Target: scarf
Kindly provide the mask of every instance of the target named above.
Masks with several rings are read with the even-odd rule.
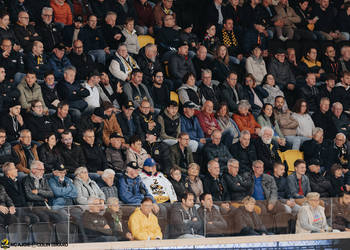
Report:
[[[232,46],[237,47],[238,45],[238,44],[237,40],[233,31],[226,31],[223,27],[222,31],[223,43],[227,48],[228,46],[228,48]]]
[[[35,158],[33,152],[31,150],[32,146],[30,145],[27,146],[22,144],[22,147],[24,151],[27,161],[27,166],[30,166],[33,160],[35,160]]]
[[[31,173],[30,174],[30,178],[31,176],[34,180],[34,185],[36,189],[39,189],[40,187],[40,180],[43,178],[39,178],[35,176]]]

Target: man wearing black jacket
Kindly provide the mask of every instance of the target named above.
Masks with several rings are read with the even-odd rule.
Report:
[[[137,58],[137,62],[140,68],[143,73],[143,82],[149,89],[152,84],[152,78],[154,73],[161,70],[161,65],[159,60],[159,56],[157,54],[157,46],[154,44],[148,44],[140,50]]]
[[[2,40],[0,54],[0,65],[4,65],[3,66],[6,72],[6,80],[10,81],[14,81],[14,85],[19,83],[22,78],[23,78],[24,74],[24,61],[23,54],[18,53],[17,51],[13,50],[13,44],[11,40],[6,38]]]
[[[132,101],[127,101],[122,104],[122,112],[121,112],[117,114],[117,119],[121,129],[124,137],[126,141],[127,144],[129,140],[136,132],[137,130],[137,125],[135,116],[133,114],[134,109],[135,109]]]
[[[7,137],[7,141],[11,143],[17,140],[18,140],[20,133],[21,130],[25,127],[24,124],[23,118],[20,113],[21,111],[21,106],[19,102],[17,101],[11,101],[9,105],[8,113],[7,114],[3,114],[0,120],[0,127],[4,129],[6,132]]]
[[[0,112],[7,111],[9,107],[10,104],[15,101],[20,97],[20,93],[15,84],[6,80],[5,77],[6,77],[5,66],[0,66]]]
[[[219,164],[216,160],[212,160],[208,162],[208,173],[204,179],[203,178],[203,182],[204,192],[212,195],[214,201],[225,201],[230,200],[230,194],[229,194],[227,186],[224,180],[220,174],[220,168]]]
[[[48,58],[47,57],[45,53],[44,55],[44,47],[42,42],[38,41],[34,41],[33,44],[31,52],[27,53],[27,54],[25,58],[25,65],[27,70],[30,71],[34,71],[38,79],[44,79],[44,76],[46,72],[51,70],[51,68],[48,62]]]
[[[317,159],[311,159],[313,160],[309,161],[308,170],[306,174],[308,176],[310,183],[311,190],[312,192],[316,192],[320,194],[320,197],[329,197],[331,196],[332,186],[331,182],[321,173],[320,168],[320,161]]]
[[[329,109],[330,103],[330,99],[329,101],[328,97],[324,97],[322,98],[321,99],[319,108],[312,116],[312,120],[313,120],[316,127],[320,127],[324,130],[325,138],[326,139],[332,139],[336,136],[337,130],[333,122],[332,118],[332,114]]]
[[[120,46],[118,45],[125,42],[125,37],[121,32],[121,31],[116,24],[116,22],[117,16],[115,12],[109,11],[105,17],[105,21],[102,25],[102,31],[107,44],[110,48],[110,49],[115,50]],[[95,1],[93,2],[97,2],[99,1]]]
[[[0,129],[0,166],[5,163],[7,162],[11,162],[15,164],[17,164],[19,163],[19,159],[17,155],[11,146],[11,144],[7,142],[6,141],[6,132],[4,129]]]

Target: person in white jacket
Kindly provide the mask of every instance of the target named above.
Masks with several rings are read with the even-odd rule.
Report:
[[[132,17],[128,17],[125,22],[124,29],[123,27],[122,34],[126,37],[125,44],[127,47],[128,53],[134,56],[134,55],[138,55],[139,49],[140,51],[140,46],[138,41],[138,37],[134,28],[134,20]]]
[[[254,76],[257,85],[260,85],[264,78],[264,77],[267,73],[265,62],[263,59],[262,55],[262,51],[260,47],[256,46],[252,51],[251,56],[247,57],[245,68],[246,66],[246,71]]]
[[[157,171],[156,163],[153,158],[147,158],[144,163],[142,171],[140,174],[141,179],[144,184],[157,203],[163,203],[169,201],[172,203],[177,201],[177,197],[174,189],[171,183],[161,172]]]

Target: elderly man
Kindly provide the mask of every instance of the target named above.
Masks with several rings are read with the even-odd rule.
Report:
[[[334,102],[332,106],[332,120],[335,125],[336,128],[338,133],[343,133],[347,136],[349,136],[350,134],[350,121],[346,114],[343,111],[343,107],[342,103],[338,102]]]
[[[53,131],[59,134],[61,134],[66,130],[70,130],[75,135],[76,129],[75,125],[72,121],[70,116],[68,112],[69,110],[69,105],[66,101],[62,101],[58,103],[56,113],[50,116],[51,119]]]
[[[201,111],[197,113],[197,117],[201,127],[204,133],[205,137],[210,137],[214,130],[218,130],[220,131],[221,129],[217,121],[214,116],[214,109],[213,102],[209,100],[203,104],[203,107]]]
[[[141,204],[141,201],[146,197],[150,197],[154,201],[155,201],[153,197],[149,192],[141,180],[139,173],[139,165],[134,161],[132,161],[127,164],[126,172],[119,179],[119,196],[121,200],[126,204]],[[159,209],[155,203],[154,205],[154,209]]]
[[[256,149],[254,143],[251,143],[251,136],[248,130],[243,130],[241,133],[239,141],[236,143],[231,145],[229,149],[232,156],[239,161],[240,164],[239,173],[241,175],[247,172],[250,172],[252,164],[252,163],[258,159]]]
[[[204,146],[203,151],[204,164],[206,164],[210,161],[215,159],[215,160],[219,162],[220,166],[220,171],[221,175],[224,171],[227,171],[226,166],[227,168],[227,161],[232,157],[227,147],[223,144],[221,139],[222,137],[222,133],[218,130],[214,130],[212,134],[211,135],[211,142],[208,143]]]
[[[58,214],[52,211],[47,208],[50,199],[54,198],[54,194],[49,185],[47,180],[44,176],[45,169],[43,163],[39,161],[33,161],[30,166],[30,174],[23,178],[22,183],[24,190],[26,198],[27,203],[32,209],[35,214],[39,216],[41,222],[49,222],[56,223],[61,220],[61,216]]]
[[[319,91],[317,87],[316,86],[316,75],[313,73],[307,73],[306,80],[305,79],[306,83],[307,84],[300,88],[299,92],[300,94],[300,98],[302,98],[306,100],[308,105],[309,110],[312,114],[313,113],[317,110],[317,108],[319,101]]]
[[[204,45],[200,45],[197,51],[196,56],[192,58],[192,61],[196,72],[197,80],[200,80],[200,78],[202,74],[202,70],[208,69],[212,70],[213,66],[212,65],[212,61],[209,57],[207,53],[207,49]]]
[[[63,80],[64,76],[64,69],[73,65],[65,54],[65,47],[63,43],[59,43],[54,45],[53,50],[48,62],[54,73],[55,78],[58,82],[59,81]]]
[[[329,179],[325,177],[323,173],[321,171],[320,162],[318,159],[314,159],[310,161],[309,160],[308,168],[308,172],[305,174],[308,176],[310,184],[311,190],[312,192],[316,192],[320,194],[320,197],[331,197],[332,195],[332,190],[333,188],[331,183]]]
[[[85,211],[82,216],[82,222],[84,226],[85,233],[90,243],[91,242],[96,242],[117,241],[117,237],[113,233],[112,229],[110,228],[109,223],[106,218],[99,213],[104,210],[104,204],[97,198],[91,197],[88,201],[88,210]]]
[[[207,165],[208,173],[204,179],[203,180],[203,184],[204,192],[212,195],[214,201],[223,201],[230,200],[230,194],[229,194],[227,186],[221,174],[220,173],[220,166],[217,160],[210,160]]]
[[[169,70],[170,78],[174,83],[174,89],[178,89],[182,84],[183,77],[184,77],[186,73],[190,72],[194,74],[195,74],[195,69],[191,59],[190,59],[188,55],[188,51],[189,47],[187,42],[185,41],[178,46],[178,51],[175,55],[170,58],[169,63]]]
[[[122,223],[122,211],[120,207],[119,200],[117,197],[111,197],[109,198],[108,198],[106,203],[107,207],[103,216],[106,218],[107,222],[113,233],[113,235],[118,237],[118,239],[126,237],[127,238],[131,239],[132,235],[128,232],[129,233],[125,233],[128,229],[126,223]]]
[[[307,193],[311,192],[311,189],[309,179],[305,174],[306,172],[306,164],[304,160],[299,159],[294,162],[295,172],[288,176],[287,180],[290,194],[291,198],[297,198],[295,199],[305,198],[307,194]]]
[[[350,184],[350,171],[349,173],[350,165],[350,150],[349,145],[347,142],[345,134],[341,133],[337,133],[333,141],[328,145],[327,152],[327,156],[328,162],[327,166],[329,171],[331,166],[336,163],[341,165],[343,168],[343,173],[345,178],[345,182],[346,184]]]
[[[101,177],[96,180],[96,182],[105,195],[105,200],[107,200],[112,197],[117,198],[118,198],[118,195],[117,182],[115,178],[115,171],[111,169],[105,169],[102,174]]]
[[[116,50],[120,44],[125,42],[125,38],[121,31],[116,24],[117,16],[118,15],[114,12],[110,11],[106,14],[104,21],[102,25],[102,31],[107,44],[111,50]],[[103,1],[106,2],[108,1]]]
[[[20,131],[19,144],[15,145],[13,148],[16,153],[17,154],[19,159],[19,163],[16,166],[19,172],[20,176],[23,176],[23,174],[29,174],[30,172],[29,168],[34,160],[39,160],[38,154],[37,151],[37,145],[32,143],[32,139],[30,130],[26,129],[24,129]]]
[[[157,49],[157,45],[149,43],[145,47],[140,50],[137,59],[138,64],[140,68],[143,73],[143,81],[146,86],[151,86],[153,81],[152,80],[153,74],[158,71],[162,69],[159,58]]]
[[[142,199],[140,208],[136,208],[129,218],[128,224],[129,230],[130,228],[131,233],[135,240],[149,240],[162,239],[163,236],[161,230],[160,226],[159,226],[157,217],[152,213],[153,206],[152,199],[146,197]]]
[[[322,97],[320,101],[319,108],[312,116],[312,118],[316,127],[320,127],[324,130],[325,138],[326,139],[332,139],[334,138],[336,133],[337,133],[336,128],[332,120],[332,115],[330,109],[329,111],[330,103],[330,99],[327,97]]]
[[[134,69],[132,72],[130,82],[126,83],[123,87],[124,91],[128,98],[128,99],[133,101],[135,108],[136,108],[140,106],[142,101],[144,100],[148,100],[152,108],[154,107],[152,98],[149,93],[147,87],[142,83],[143,75],[142,71],[138,69]]]
[[[60,28],[58,26],[54,21],[53,23],[53,9],[49,7],[43,7],[41,11],[41,18],[42,18],[38,24],[36,24],[36,30],[42,39],[44,46],[46,52],[49,53],[52,51],[55,45],[62,41],[62,37],[60,32]]]
[[[71,53],[68,54],[68,58],[72,65],[77,68],[76,80],[82,81],[84,80],[88,77],[89,73],[93,71],[96,67],[96,66],[93,60],[92,56],[84,52],[84,49],[83,44],[81,40],[75,40],[73,43],[73,47]]]
[[[139,67],[137,63],[134,58],[131,57],[128,53],[127,48],[125,44],[120,44],[118,47],[116,52],[113,56],[110,64],[108,69],[111,74],[116,78],[121,81],[128,82],[131,78],[131,74],[134,69],[138,69]]]
[[[66,176],[67,171],[63,164],[56,164],[52,171],[52,175],[48,181],[51,189],[52,189],[54,196],[51,200],[50,203],[53,207],[54,210],[58,210],[64,215],[69,215],[63,210],[59,210],[63,207],[67,206],[71,206],[75,204],[75,200],[78,195],[77,190],[73,183],[71,179]],[[68,220],[68,217],[63,218]]]
[[[46,55],[45,53],[44,55],[44,46],[42,42],[38,41],[34,41],[32,46],[31,48],[31,52],[27,53],[26,57],[25,58],[25,66],[27,70],[33,71],[35,72],[38,79],[43,80],[46,72],[47,72],[52,69],[48,63],[48,59]]]
[[[252,165],[252,170],[254,171],[245,174],[245,178],[251,182],[251,187],[248,193],[257,200],[263,201],[263,203],[266,207],[268,212],[276,213],[278,212],[285,211],[284,207],[281,203],[277,201],[278,195],[277,191],[277,187],[273,177],[267,174],[264,174],[264,163],[260,160],[255,160]]]
[[[84,26],[79,33],[78,38],[78,39],[82,41],[86,50],[94,59],[95,62],[100,63],[104,65],[106,61],[106,56],[110,54],[110,51],[108,46],[105,41],[103,34],[101,30],[97,25],[97,17],[94,15],[90,15],[88,20],[87,25]]]
[[[157,203],[163,203],[169,201],[173,203],[177,201],[177,197],[174,189],[170,181],[159,171],[157,171],[156,163],[153,158],[147,158],[143,165],[142,173],[141,171],[140,175],[141,179],[144,184]]]
[[[260,132],[259,134],[259,138],[255,141],[255,146],[257,154],[257,159],[259,159],[263,161],[264,162],[264,166],[265,172],[270,173],[274,172],[273,171],[273,164],[276,162],[281,162],[281,160],[277,151],[278,147],[278,146],[273,143],[272,140],[274,132],[272,128],[268,127],[263,127]]]
[[[203,69],[201,73],[201,83],[199,87],[199,92],[202,99],[202,103],[205,103],[205,101],[209,100],[213,102],[214,106],[214,110],[217,110],[219,102],[217,97],[218,95],[217,89],[215,85],[213,85],[212,78],[212,71],[209,69]]]
[[[238,76],[239,75],[235,72],[230,72],[227,77],[225,81],[224,80],[222,84],[220,84],[220,89],[219,96],[220,94],[220,99],[222,102],[226,102],[228,106],[229,112],[237,112],[238,110],[238,105],[239,101],[243,99],[243,94],[244,96],[243,90],[240,84],[237,84]]]

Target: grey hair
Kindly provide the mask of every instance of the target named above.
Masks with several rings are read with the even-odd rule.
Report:
[[[264,167],[264,162],[260,160],[255,160],[254,162],[253,160],[252,166],[254,167],[259,164],[262,164]]]
[[[341,47],[340,52],[343,57],[344,54],[346,49],[350,47],[349,45],[345,45]]]
[[[2,166],[2,168],[3,172],[6,176],[8,172],[10,167],[11,167],[12,163],[14,166],[14,163],[12,162],[5,162]]]
[[[212,75],[212,71],[209,69],[203,69],[202,68],[201,73],[202,78],[204,74],[208,74]]]
[[[145,46],[145,50],[147,50],[154,47],[157,47],[157,45],[152,43],[147,43]]]
[[[313,198],[318,198],[319,199],[320,198],[320,194],[316,192],[309,192],[306,196],[307,200],[309,200]]]
[[[336,137],[338,136],[342,136],[345,141],[346,139],[346,135],[343,133],[338,133],[337,132]]]
[[[50,7],[43,7],[42,10],[41,14],[43,15],[45,11],[46,12],[48,11],[53,12],[53,9]]]
[[[259,133],[259,136],[262,137],[263,136],[265,131],[270,130],[272,133],[273,136],[274,132],[272,128],[267,126],[263,126],[265,127],[262,127]]]
[[[28,129],[22,129],[20,132],[20,137],[22,137],[24,133],[30,133],[31,135],[31,131]]]
[[[312,132],[312,134],[313,136],[320,132],[324,133],[324,130],[323,129],[319,127],[315,127]]]
[[[239,161],[237,159],[233,158],[229,159],[227,162],[227,166],[231,165],[235,163],[238,163],[239,165]]]
[[[111,169],[106,169],[103,171],[102,178],[108,177],[107,176],[111,175],[115,176],[115,171]]]
[[[105,19],[108,15],[109,16],[113,15],[117,17],[117,13],[113,11],[108,11],[105,17]]]
[[[217,163],[218,165],[218,161],[216,160],[210,160],[207,165],[208,169],[212,167],[213,165],[213,164]]]
[[[90,197],[89,197],[88,201],[88,205],[94,205],[93,202],[94,204],[95,200],[100,200],[100,199],[94,196]]]
[[[72,66],[68,66],[64,68],[64,73],[65,73],[70,70],[76,72],[76,70],[77,72],[76,67]]]
[[[116,197],[109,197],[106,202],[108,206],[109,205],[113,205],[115,202],[119,202],[119,199]]]
[[[240,108],[241,107],[249,109],[251,108],[250,102],[249,104],[248,100],[242,100],[240,101],[239,102],[238,107],[238,111]]]
[[[332,104],[332,108],[335,108],[337,106],[341,106],[343,109],[343,107],[342,103],[338,102],[336,102]]]
[[[88,171],[86,167],[80,166],[82,167],[79,167],[75,170],[74,175],[77,176],[83,171],[85,170]]]
[[[322,102],[326,101],[330,102],[330,99],[327,97],[323,97],[320,99],[320,103],[324,103]]]
[[[36,168],[40,165],[43,165],[44,167],[44,163],[40,161],[36,160],[32,161],[32,162],[30,166],[30,170],[32,170]]]
[[[241,130],[240,137],[241,138],[245,135],[249,135],[250,137],[250,132],[247,130],[243,130],[242,132]]]

